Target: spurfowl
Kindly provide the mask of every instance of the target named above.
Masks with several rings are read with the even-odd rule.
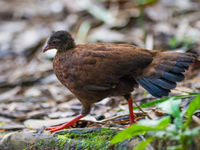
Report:
[[[128,101],[130,116],[130,124],[135,122],[133,111],[132,101],[130,94],[133,90],[139,84],[153,96],[158,97],[166,96],[170,93],[170,89],[176,88],[176,82],[184,80],[183,72],[194,62],[195,58],[194,54],[184,53],[174,53],[162,52],[155,50],[149,50],[131,45],[125,44],[118,44],[98,43],[84,44],[76,45],[71,35],[65,31],[57,31],[52,34],[48,41],[46,46],[43,50],[43,52],[52,49],[57,49],[57,53],[53,61],[53,70],[60,82],[66,87],[79,99],[82,104],[82,109],[81,114],[76,117],[71,121],[59,126],[47,128],[52,132],[60,130],[71,126],[80,119],[88,114],[93,104],[100,101],[105,98],[111,96],[124,96]]]

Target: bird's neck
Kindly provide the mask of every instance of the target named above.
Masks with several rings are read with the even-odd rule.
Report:
[[[61,49],[57,50],[56,56],[53,58],[58,60],[61,59],[68,59],[66,58],[70,57],[74,50],[74,48],[70,48],[72,49],[65,49],[59,50]]]
[[[59,48],[58,47],[58,52],[65,52],[69,50],[74,49],[76,46],[74,41],[72,39],[71,41],[67,41],[69,42],[67,43],[63,46]]]

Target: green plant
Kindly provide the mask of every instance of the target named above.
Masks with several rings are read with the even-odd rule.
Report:
[[[146,5],[151,4],[157,2],[157,0],[136,0],[136,3],[139,5]]]
[[[157,100],[148,102],[140,105],[141,108],[144,108],[157,105],[158,104],[166,101],[172,99],[180,99],[181,97],[181,99],[185,98],[189,98],[193,96],[199,96],[200,94],[200,93],[195,93],[181,91],[186,94],[188,95],[179,95],[175,96],[167,97]],[[133,106],[134,110],[138,109],[138,107],[134,107]]]
[[[159,103],[157,106],[161,108],[166,113],[171,115],[174,119],[172,120],[169,116],[156,120],[142,120],[123,131],[119,133],[112,139],[111,144],[115,144],[124,140],[132,138],[133,136],[137,136],[141,134],[146,134],[147,138],[143,141],[138,144],[134,149],[135,150],[141,150],[145,149],[148,145],[150,143],[154,140],[159,139],[172,141],[176,141],[178,144],[174,146],[171,146],[167,147],[168,149],[179,150],[185,150],[189,147],[193,140],[193,136],[199,135],[200,131],[200,127],[190,128],[189,127],[193,113],[198,109],[200,109],[200,93],[189,93],[188,97],[190,96],[194,97],[192,102],[191,102],[186,110],[181,112],[180,109],[181,98],[183,98],[183,96],[179,96],[171,97],[165,99],[161,99],[162,103]],[[186,117],[186,121],[184,121],[185,116]]]
[[[183,49],[187,49],[194,44],[194,43],[193,39],[189,38],[190,37],[185,37],[181,40],[180,40],[175,37],[174,37],[170,39],[169,44],[170,48],[175,49],[173,48],[181,47]]]
[[[6,122],[0,122],[0,126],[3,126],[5,123]]]
[[[74,132],[66,133],[57,136],[58,142],[58,146],[62,149],[63,149],[66,143],[70,143],[71,141],[72,140],[77,141],[77,147],[75,148],[80,149],[88,150],[99,149],[106,150],[111,145],[110,142],[114,136],[119,131],[117,130],[113,130],[105,128],[100,128],[102,129],[94,130],[96,131],[86,133],[82,132]]]

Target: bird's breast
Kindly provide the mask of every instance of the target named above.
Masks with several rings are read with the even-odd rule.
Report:
[[[79,79],[78,67],[71,61],[68,57],[60,55],[56,55],[53,62],[53,69],[54,73],[57,77],[60,82],[66,87],[74,93],[75,90],[77,90],[77,87],[82,87],[78,84],[80,84]]]

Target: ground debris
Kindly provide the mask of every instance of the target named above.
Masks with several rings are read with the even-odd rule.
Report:
[[[52,59],[56,52],[52,50],[42,55],[42,49],[44,44],[52,31],[61,30],[66,30],[71,32],[77,43],[102,42],[125,43],[131,44],[150,49],[156,49],[164,51],[178,52],[190,52],[200,56],[200,3],[196,0],[190,1],[186,0],[178,1],[167,0],[137,1],[100,1],[84,0],[80,1],[76,0],[72,3],[66,0],[55,1],[49,0],[36,2],[23,0],[20,1],[10,0],[0,2],[1,7],[0,14],[0,101],[0,128],[1,142],[0,149],[46,149],[59,149],[57,141],[53,135],[46,131],[38,136],[36,130],[50,126],[58,125],[70,120],[75,116],[80,113],[81,107],[80,103],[71,92],[61,85],[58,81],[52,70]],[[79,131],[89,132],[90,128],[95,128],[94,132],[101,127],[122,130],[129,122],[127,103],[122,97],[109,97],[100,102],[95,104],[90,116],[79,121],[73,128],[80,128]],[[200,61],[197,59],[185,74],[186,78],[183,82],[178,84],[176,90],[172,90],[171,96],[185,94],[185,92],[193,92],[200,93]],[[135,102],[139,105],[156,99],[146,92],[141,88],[136,88],[133,93]],[[143,109],[151,118],[156,119],[166,115],[160,110],[153,106]],[[146,115],[135,109],[136,116],[136,120],[147,118]],[[182,110],[187,107],[192,99],[185,99],[181,107]],[[197,111],[193,117],[194,123],[199,125],[199,112]],[[9,140],[14,141],[14,144],[9,145]],[[77,141],[72,141],[72,145],[77,143]],[[76,129],[70,129],[69,132],[74,131]],[[46,145],[42,143],[47,139]],[[120,148],[126,147],[126,143]],[[135,144],[139,140],[135,139]]]

